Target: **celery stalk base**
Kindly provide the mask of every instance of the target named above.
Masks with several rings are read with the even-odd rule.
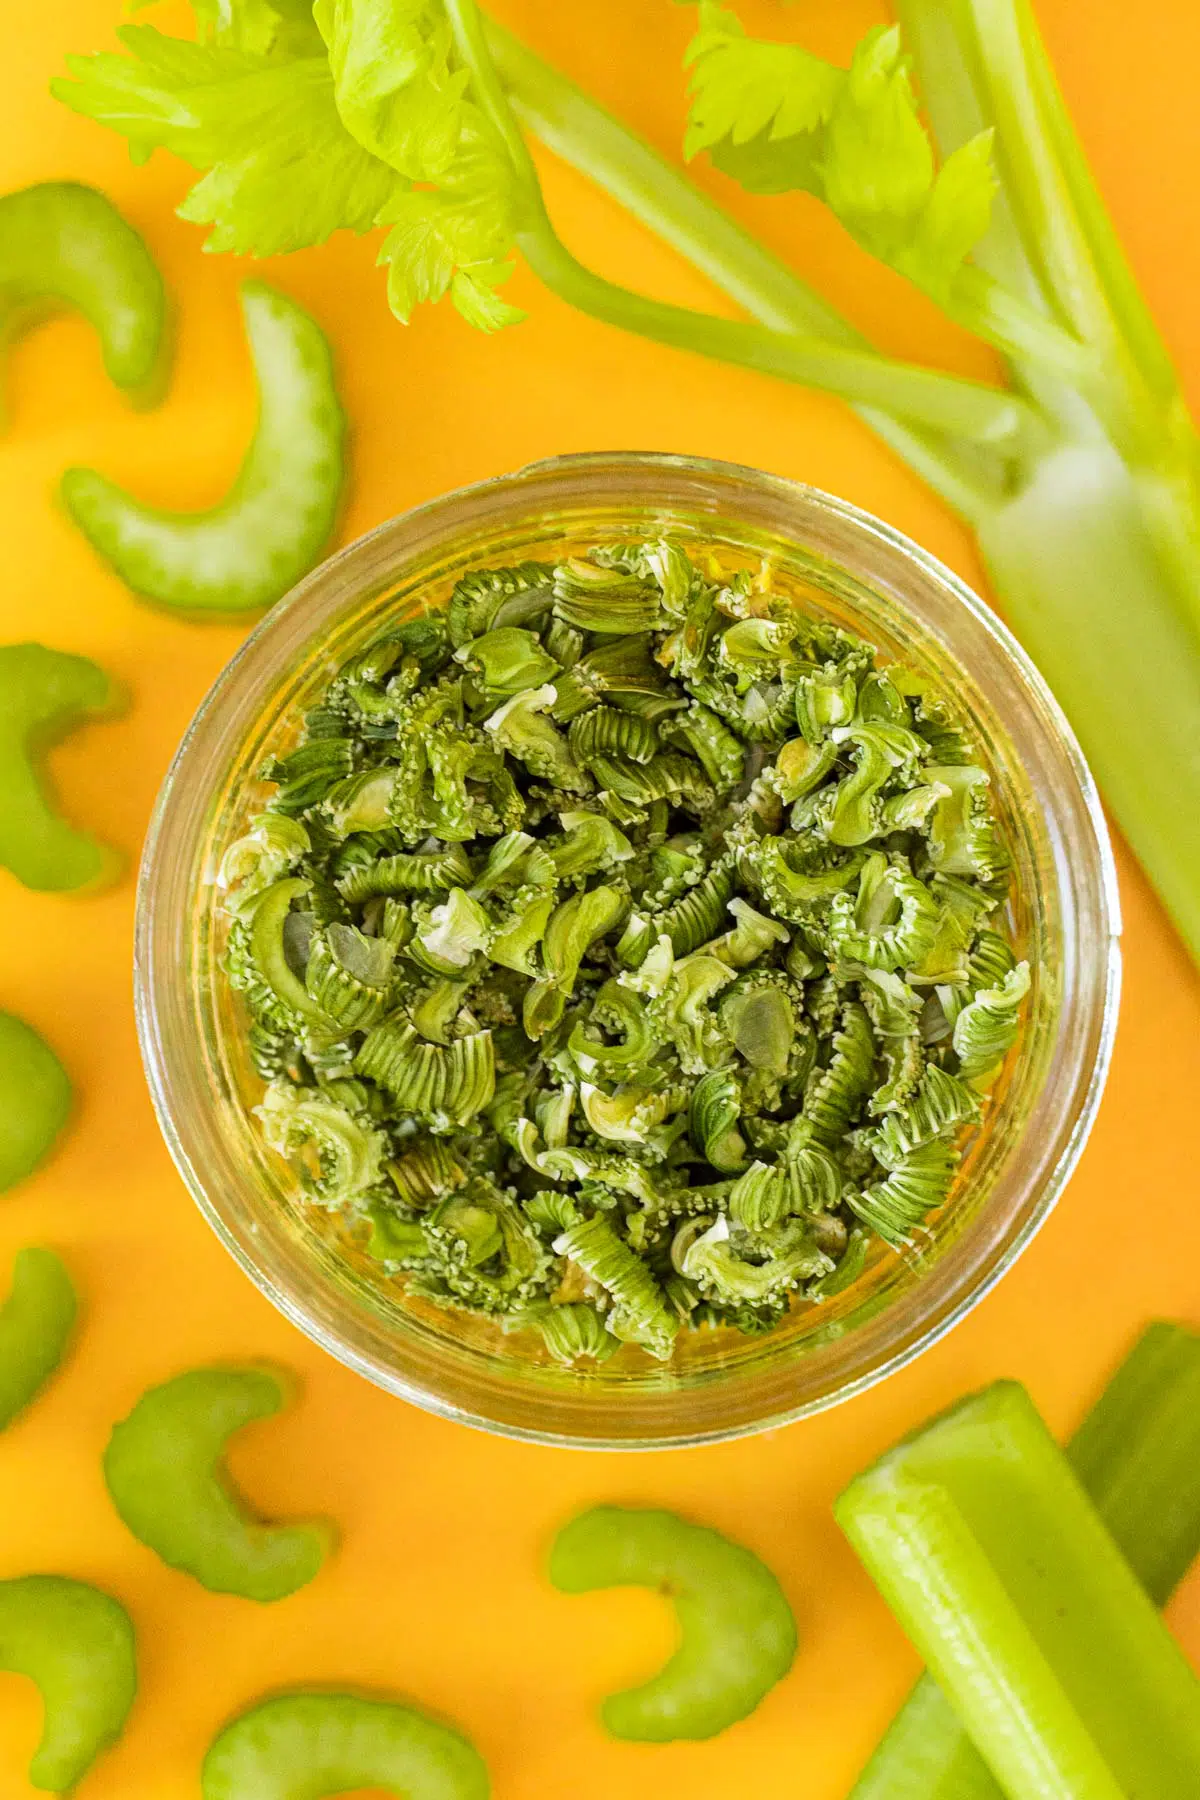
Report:
[[[1080,740],[1105,798],[1135,853],[1144,864],[1194,957],[1200,962],[1200,644],[1187,616],[1190,596],[1180,595],[1171,557],[1159,551],[1136,478],[1106,442],[1063,448],[1039,462],[1021,494],[986,517],[977,529],[980,545],[1005,616],[1052,687]]]

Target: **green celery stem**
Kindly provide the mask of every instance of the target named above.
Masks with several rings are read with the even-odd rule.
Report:
[[[999,1383],[962,1403],[892,1450],[846,1488],[835,1507],[837,1518],[1010,1800],[1193,1800],[1200,1791],[1200,1685],[1022,1387]]]
[[[977,535],[1007,619],[1042,671],[1081,741],[1106,802],[1152,880],[1193,956],[1200,962],[1200,643],[1176,575],[1152,539],[1137,478],[1106,444],[1067,446],[1038,463],[1022,493],[984,520]]]
[[[1068,1446],[1066,1455],[1115,1541],[1155,1604],[1163,1607],[1200,1552],[1200,1335],[1161,1321],[1144,1332]],[[850,1800],[1003,1800],[1003,1793],[937,1683],[927,1674],[923,1675],[856,1783]]]

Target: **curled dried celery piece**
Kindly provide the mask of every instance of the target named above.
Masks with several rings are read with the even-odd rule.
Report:
[[[47,1248],[24,1248],[16,1254],[9,1294],[0,1307],[0,1430],[7,1426],[28,1405],[53,1374],[62,1359],[75,1319],[78,1301],[67,1270],[60,1258]]]
[[[1145,1793],[1159,1800],[1192,1800],[1200,1790],[1200,1684],[1020,1385],[1000,1383],[961,1403],[889,1452],[848,1487],[836,1503],[835,1514],[1010,1800],[1122,1800]]]
[[[56,1055],[34,1029],[14,1015],[0,1012],[0,1194],[27,1177],[48,1154],[66,1124],[72,1105],[72,1085]]]
[[[46,182],[0,197],[0,333],[12,337],[24,326],[63,305],[79,310],[98,331],[106,371],[116,385],[136,396],[151,389],[160,367],[165,336],[166,300],[161,277],[143,241],[102,192],[75,182]]]
[[[294,301],[259,281],[242,287],[242,306],[259,388],[259,415],[253,441],[232,488],[217,508],[196,514],[172,514],[141,503],[94,470],[72,469],[62,478],[62,497],[72,517],[94,547],[135,593],[157,604],[187,613],[227,615],[262,609],[281,597],[315,564],[333,532],[342,484],[344,419],[337,394],[328,344],[314,320]]]
[[[755,1554],[712,1530],[667,1512],[601,1506],[584,1513],[560,1530],[550,1555],[549,1578],[562,1592],[579,1593],[614,1586],[644,1586],[671,1596],[680,1626],[680,1644],[662,1670],[646,1684],[608,1697],[600,1708],[603,1722],[615,1738],[657,1742],[710,1738],[750,1713],[790,1668],[797,1644],[793,1614],[775,1577]]]
[[[485,1764],[470,1743],[460,1733],[407,1705],[348,1693],[288,1693],[267,1699],[236,1718],[215,1739],[204,1760],[201,1776],[202,1800],[317,1800],[359,1789],[383,1789],[403,1800],[488,1800],[490,1785]]]
[[[1019,1027],[1019,1010],[1030,988],[1029,965],[1023,962],[1010,969],[997,987],[978,991],[955,1019],[952,1040],[963,1078],[987,1084],[994,1077],[1004,1057],[1016,1038]]]
[[[1200,1334],[1160,1321],[1147,1328],[1067,1447],[1067,1456],[1117,1544],[1154,1603],[1163,1607],[1200,1552]],[[856,1784],[850,1800],[1003,1800],[1001,1790],[935,1680],[924,1674]]]
[[[130,1531],[171,1566],[193,1576],[206,1588],[264,1602],[282,1599],[315,1578],[331,1546],[333,1533],[326,1523],[267,1524],[252,1516],[231,1482],[221,1458],[228,1438],[241,1427],[276,1414],[288,1400],[290,1381],[279,1372],[261,1367],[195,1369],[147,1391],[126,1419],[115,1425],[104,1458],[105,1479],[115,1507]]]
[[[121,690],[99,666],[85,657],[65,653],[34,643],[0,645],[0,863],[26,886],[37,891],[63,891],[98,887],[115,876],[122,863],[116,853],[67,823],[54,807],[39,764],[46,751],[75,728],[119,710]]]
[[[614,1309],[610,1326],[623,1340],[640,1343],[654,1355],[667,1358],[679,1323],[667,1309],[665,1299],[650,1269],[618,1236],[612,1225],[600,1214],[571,1225],[554,1243],[555,1252],[568,1258],[610,1296]]]
[[[57,1575],[34,1575],[0,1582],[0,1668],[29,1677],[40,1690],[45,1710],[43,1734],[28,1771],[33,1786],[59,1795],[72,1789],[101,1752],[119,1737],[136,1693],[137,1677],[133,1629],[125,1611],[112,1597],[89,1585]]]

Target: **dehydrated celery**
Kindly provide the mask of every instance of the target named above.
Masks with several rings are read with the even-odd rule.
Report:
[[[227,973],[247,1005],[250,1056],[268,1085],[258,1117],[313,1202],[341,1214],[385,1271],[432,1300],[536,1328],[557,1360],[592,1360],[622,1340],[666,1358],[680,1329],[726,1323],[751,1332],[773,1326],[798,1296],[819,1300],[861,1270],[870,1236],[904,1248],[951,1192],[963,1130],[981,1118],[985,1092],[1016,1036],[1028,975],[1000,931],[1009,860],[989,809],[988,780],[941,694],[750,574],[727,575],[666,540],[464,575],[444,611],[399,619],[337,672],[294,743],[263,767],[276,793],[226,859]]]

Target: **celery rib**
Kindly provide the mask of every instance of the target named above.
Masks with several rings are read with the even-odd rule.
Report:
[[[1200,1551],[1200,1335],[1160,1321],[1143,1333],[1067,1447],[1067,1456],[1111,1534],[1155,1604],[1164,1606]],[[923,1675],[860,1776],[848,1800],[1004,1800],[1001,1790],[932,1676]]]
[[[1000,1800],[1001,1788],[1014,1800],[1096,1800],[1152,1794],[1155,1800],[1181,1800],[1200,1791],[1200,1686],[1150,1605],[1165,1600],[1200,1546],[1200,1338],[1175,1326],[1157,1325],[1145,1333],[1069,1449],[1075,1475],[1055,1448],[1022,1388],[1002,1383],[945,1415],[867,1470],[838,1501],[838,1516],[944,1688],[924,1677],[856,1785],[851,1800]],[[1000,1784],[973,1747],[968,1732],[981,1747]]]

